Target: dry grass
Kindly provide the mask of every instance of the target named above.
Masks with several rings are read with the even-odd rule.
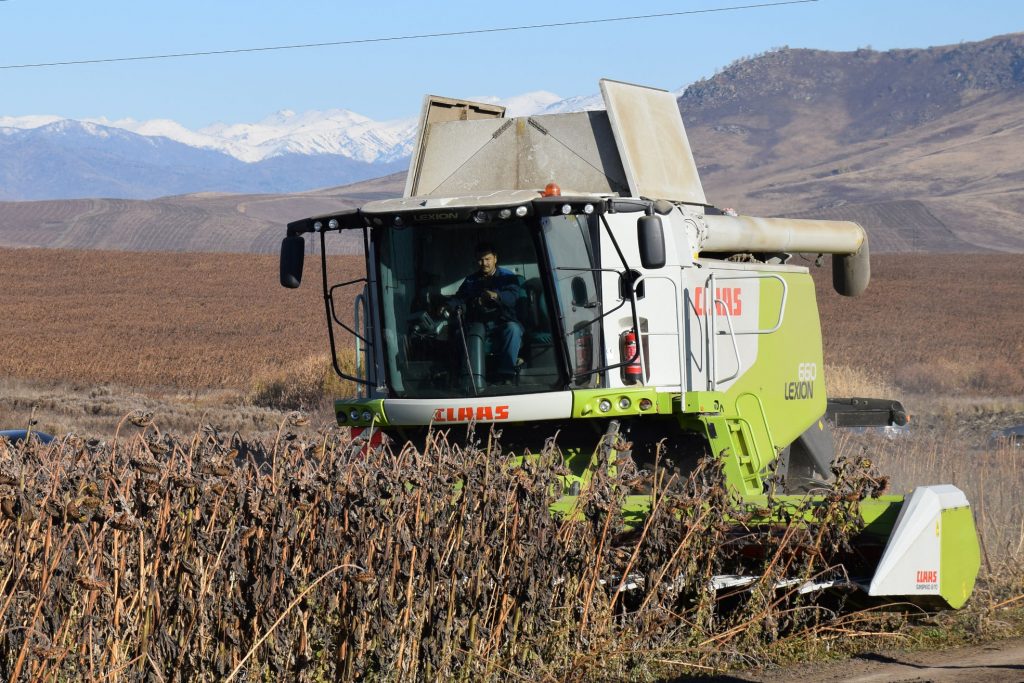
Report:
[[[886,378],[861,367],[826,365],[826,394],[831,397],[883,397],[899,399],[901,392],[890,382]]]
[[[1024,574],[1020,569],[1024,554],[1024,500],[1020,493],[1024,478],[1024,448],[985,441],[972,443],[954,421],[917,430],[907,435],[890,438],[878,435],[842,435],[839,449],[849,456],[863,455],[873,459],[876,466],[890,476],[895,493],[909,493],[915,486],[951,483],[964,490],[972,505],[984,548],[983,575],[990,589],[997,589],[995,599],[1006,599],[1013,591],[1024,592]]]
[[[87,386],[107,384],[136,387],[190,390],[228,389],[243,393],[252,390],[253,377],[273,368],[287,368],[325,352],[326,340],[323,301],[318,282],[319,260],[307,258],[306,287],[285,291],[277,282],[277,257],[227,254],[174,254],[32,250],[0,250],[5,266],[0,271],[0,315],[5,332],[0,338],[0,376],[35,382]],[[350,257],[332,257],[340,277],[361,268],[361,260]],[[350,311],[352,294],[338,304],[341,311]]]
[[[113,385],[75,388],[57,384],[44,386],[12,380],[0,380],[0,424],[5,428],[25,428],[33,420],[37,429],[52,434],[63,435],[69,433],[109,439],[124,414],[137,410],[157,415],[164,428],[175,433],[186,434],[195,431],[197,425],[210,425],[224,433],[241,432],[253,438],[267,438],[276,432],[281,416],[280,408],[256,406],[233,390],[196,392],[184,391],[141,390]],[[317,427],[335,422],[333,411],[326,404],[322,409],[311,411],[311,422]]]
[[[249,398],[254,405],[283,410],[312,410],[329,408],[332,397],[355,395],[357,388],[354,384],[342,379],[335,372],[328,354],[320,354],[293,362],[282,368],[277,368],[258,374],[253,382]],[[355,354],[352,349],[340,349],[338,354],[339,366],[343,372],[356,377]]]
[[[0,675],[11,680],[533,680],[660,679],[671,673],[713,670],[761,654],[770,643],[807,640],[849,627],[850,619],[771,587],[778,576],[814,576],[831,566],[851,530],[851,501],[872,492],[875,484],[850,468],[817,524],[780,529],[761,538],[769,551],[754,569],[766,575],[762,585],[729,597],[729,610],[706,588],[709,577],[745,553],[724,520],[750,513],[724,496],[720,473],[708,466],[686,481],[650,475],[637,483],[654,487],[658,506],[643,529],[624,534],[619,508],[634,474],[622,467],[615,476],[602,469],[579,503],[586,516],[560,521],[547,512],[560,487],[556,476],[561,456],[553,447],[521,468],[491,450],[450,445],[438,434],[427,451],[377,452],[363,456],[332,428],[306,441],[289,432],[302,419],[294,413],[271,441],[251,442],[205,430],[182,442],[165,436],[145,416],[135,412],[108,444],[69,438],[49,446],[0,447],[0,534],[9,541],[0,546]],[[644,587],[620,594],[615,587],[638,575]]]
[[[831,290],[829,269],[816,270],[826,363],[831,367],[859,368],[912,394],[966,394],[976,396],[1024,396],[1024,341],[1021,306],[1024,301],[1024,256],[1000,254],[916,255],[886,255],[873,258],[873,279],[866,293],[854,299],[841,297]]]

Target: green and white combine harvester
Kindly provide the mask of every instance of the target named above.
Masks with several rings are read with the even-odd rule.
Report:
[[[684,469],[705,452],[720,457],[727,487],[753,506],[765,504],[769,476],[782,472],[794,508],[826,503],[813,489],[829,480],[834,451],[829,422],[841,426],[906,424],[900,404],[876,399],[826,399],[820,326],[813,282],[807,268],[788,263],[793,253],[831,254],[835,290],[856,297],[870,281],[867,234],[854,222],[745,217],[707,203],[675,98],[667,91],[602,80],[603,111],[505,118],[502,106],[427,96],[403,197],[290,223],[282,246],[281,284],[300,286],[306,233],[319,237],[329,335],[336,372],[360,385],[359,397],[335,401],[338,422],[367,438],[422,443],[428,429],[500,426],[504,451],[537,453],[554,433],[572,474],[564,478],[565,495],[555,507],[568,510],[597,467],[596,444],[617,444],[641,464],[658,456]],[[908,496],[884,495],[859,502],[858,566],[848,567],[847,578],[808,584],[814,591],[841,582],[887,601],[959,608],[971,595],[980,560],[972,511],[963,492],[951,485],[920,486]],[[365,253],[366,277],[332,286],[328,281],[326,237],[330,234],[358,237]],[[354,336],[357,369],[346,375],[338,361],[336,337],[343,332]],[[481,250],[498,263],[501,295],[468,296],[489,291]],[[626,518],[643,519],[651,496],[634,495],[627,500]],[[716,577],[717,588],[744,586],[757,578],[740,574]],[[354,288],[354,315],[338,306],[347,287]],[[478,267],[478,289],[459,288]]]

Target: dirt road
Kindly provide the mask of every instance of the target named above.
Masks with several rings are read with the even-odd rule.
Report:
[[[969,682],[974,683],[1005,683],[1024,682],[1024,639],[1013,639],[982,645],[938,651],[919,651],[915,652],[885,651],[864,654],[846,661],[817,664],[807,664],[771,670],[750,671],[716,677],[709,680],[724,683],[780,683],[792,681],[846,683],[932,682],[937,683]]]

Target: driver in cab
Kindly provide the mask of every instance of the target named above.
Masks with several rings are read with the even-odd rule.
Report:
[[[481,324],[497,358],[496,372],[499,383],[510,383],[514,378],[524,329],[516,317],[516,305],[523,293],[518,277],[514,272],[498,266],[498,252],[492,243],[480,243],[474,250],[478,270],[466,277],[455,294],[449,301],[449,306],[454,309],[465,310],[467,321],[472,324]]]

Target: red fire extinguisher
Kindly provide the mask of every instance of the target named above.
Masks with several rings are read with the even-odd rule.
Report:
[[[636,384],[640,382],[642,377],[642,368],[638,351],[637,336],[633,329],[628,329],[620,335],[621,359],[627,363],[622,366],[622,379],[625,384]]]
[[[575,339],[576,373],[581,376],[585,376],[592,368],[593,346],[592,335],[586,327],[578,330],[574,333]]]

